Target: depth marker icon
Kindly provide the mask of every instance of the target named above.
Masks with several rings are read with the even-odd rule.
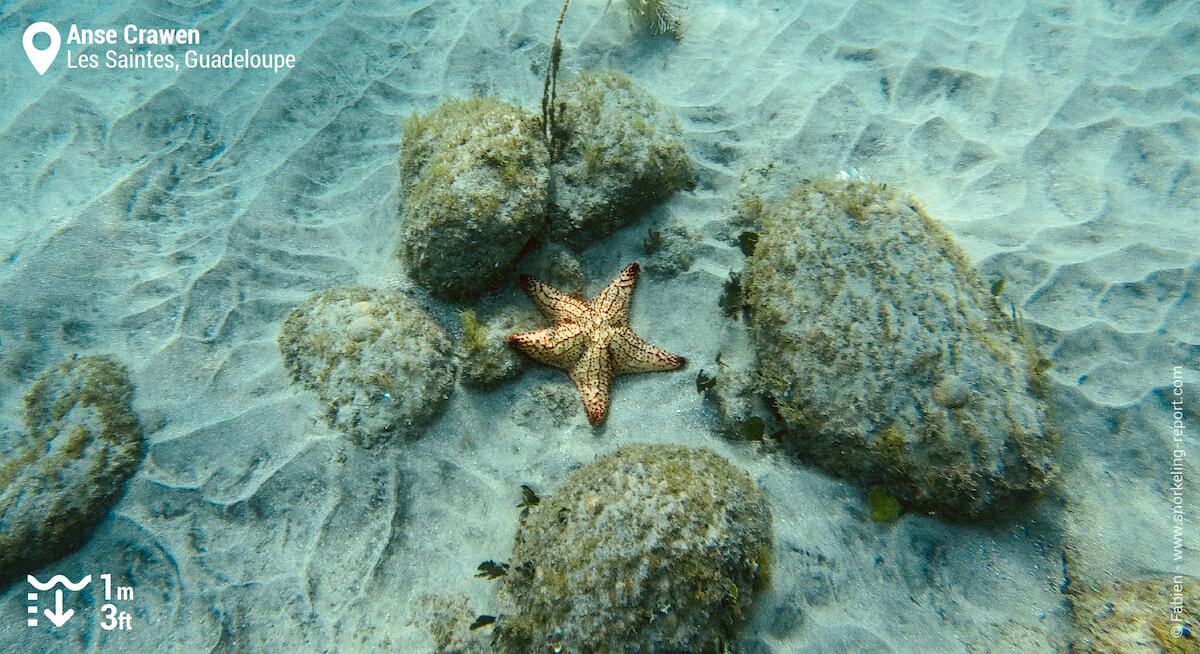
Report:
[[[60,583],[71,591],[77,592],[87,586],[91,580],[91,575],[87,575],[77,583],[73,583],[66,577],[62,575],[55,575],[47,582],[43,583],[39,581],[32,575],[27,575],[27,581],[39,591],[49,590]],[[55,589],[55,605],[53,610],[47,609],[43,611],[46,616],[56,627],[60,627],[68,621],[76,612],[72,609],[63,610],[63,589]],[[26,595],[29,602],[28,612],[33,615],[38,614],[38,593],[31,592]],[[35,617],[29,617],[26,624],[31,627],[37,626],[39,620]]]

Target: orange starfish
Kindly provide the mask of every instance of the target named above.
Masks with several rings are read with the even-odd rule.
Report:
[[[611,382],[614,376],[629,373],[673,370],[687,363],[684,357],[667,352],[639,338],[629,326],[629,313],[633,289],[640,271],[639,263],[631,263],[592,300],[585,302],[527,275],[520,275],[521,285],[540,310],[556,324],[537,331],[510,335],[508,342],[526,355],[542,363],[565,370],[580,392],[590,423],[597,424],[607,416]]]

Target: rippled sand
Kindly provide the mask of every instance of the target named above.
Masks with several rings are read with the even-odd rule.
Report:
[[[103,10],[21,4],[0,13],[0,31],[14,39],[32,19],[95,26],[197,27],[205,50],[295,53],[298,67],[288,72],[66,70],[62,58],[41,78],[18,56],[0,59],[0,308],[0,425],[19,430],[20,398],[37,372],[76,352],[113,352],[129,364],[150,449],[124,496],[85,548],[38,574],[110,574],[134,586],[132,632],[105,631],[86,591],[76,601],[77,617],[60,629],[24,626],[27,585],[14,583],[0,598],[0,649],[7,651],[429,651],[419,598],[430,592],[462,593],[475,614],[495,611],[494,584],[472,577],[480,560],[507,560],[523,483],[549,495],[565,471],[626,443],[667,442],[709,446],[751,472],[772,502],[777,540],[774,583],[743,631],[748,651],[1056,652],[1070,642],[1071,618],[1063,587],[1138,571],[1174,571],[1167,516],[1172,368],[1180,365],[1185,397],[1198,402],[1200,335],[1200,89],[1196,72],[1200,3],[1113,3],[1104,8],[1032,2],[988,10],[951,2],[739,2],[691,2],[681,42],[631,34],[624,12],[597,0],[574,1],[564,24],[563,77],[583,68],[608,67],[627,73],[680,116],[700,184],[579,257],[595,289],[628,262],[642,258],[646,229],[684,223],[699,235],[691,270],[677,276],[644,274],[634,301],[633,325],[644,337],[691,361],[685,372],[621,378],[606,427],[593,433],[577,403],[564,413],[535,388],[569,384],[561,373],[540,367],[488,394],[457,388],[445,416],[415,443],[364,453],[324,426],[317,398],[290,385],[274,341],[284,315],[310,293],[333,285],[396,285],[397,158],[401,120],[452,95],[493,94],[536,110],[557,7],[551,2],[263,3],[263,9],[154,2]],[[744,261],[725,229],[744,170],[773,164],[775,195],[797,180],[850,170],[912,191],[946,225],[989,281],[1006,280],[1003,295],[1055,361],[1053,403],[1064,436],[1061,489],[1025,516],[975,528],[908,516],[891,526],[871,523],[862,490],[721,439],[694,383],[700,369],[745,359],[745,335],[717,306],[724,282]],[[458,328],[454,307],[425,302],[447,328]],[[495,302],[528,307],[513,285]]]

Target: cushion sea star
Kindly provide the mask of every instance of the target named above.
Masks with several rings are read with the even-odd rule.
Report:
[[[629,325],[629,313],[633,289],[640,271],[639,263],[631,263],[593,299],[585,302],[527,275],[520,276],[520,284],[537,306],[554,324],[546,329],[510,335],[508,342],[523,353],[540,362],[566,371],[581,395],[589,421],[593,424],[601,423],[607,415],[611,382],[616,375],[640,372],[667,371],[679,368],[686,363],[685,358],[654,346],[637,336]]]

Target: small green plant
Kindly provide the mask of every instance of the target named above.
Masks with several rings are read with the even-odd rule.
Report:
[[[462,346],[467,353],[476,352],[484,348],[486,340],[486,330],[475,312],[469,308],[458,313],[463,329],[463,337]]]
[[[678,39],[682,34],[682,22],[674,13],[672,3],[667,0],[626,0],[627,9],[632,20],[638,27],[654,35],[670,35]],[[611,0],[609,0],[606,10],[611,4]]]
[[[495,623],[497,619],[495,616],[487,615],[479,615],[469,627],[469,631],[474,631],[485,626]]]
[[[1053,369],[1054,365],[1052,360],[1045,358],[1038,358],[1030,365],[1029,376],[1031,390],[1040,397],[1044,397],[1048,394],[1051,384],[1051,379],[1048,373]]]
[[[743,311],[745,304],[743,300],[743,296],[740,275],[731,271],[729,280],[725,282],[722,294],[719,301],[719,304],[725,316],[731,318],[737,316]]]
[[[769,587],[771,578],[771,572],[772,550],[767,544],[763,543],[757,545],[755,549],[755,556],[751,561],[754,572],[754,577],[752,585],[753,590],[757,593],[763,592]]]
[[[765,422],[760,416],[750,416],[738,424],[737,431],[737,435],[742,439],[746,441],[762,441],[766,433],[766,427]]]
[[[664,245],[664,239],[661,230],[655,229],[650,229],[646,237],[643,241],[643,249],[646,254],[653,254],[661,249]]]
[[[478,572],[475,576],[489,579],[494,579],[506,575],[507,571],[510,566],[506,563],[499,563],[489,560],[481,563],[477,568]]]
[[[562,45],[559,34],[570,0],[564,0],[556,25],[551,47],[549,63],[545,77],[541,107],[542,111],[542,128],[549,152],[551,162],[557,161],[561,154],[563,136],[557,124],[562,108],[556,105],[556,95],[557,79],[562,53]]]
[[[739,237],[739,241],[740,249],[746,257],[753,255],[756,246],[760,237],[757,232],[749,231],[743,231]]]
[[[538,505],[541,502],[539,496],[527,485],[521,484],[522,494],[522,502],[515,506],[522,509],[520,516],[523,518],[527,516],[531,508]]]
[[[895,521],[900,515],[902,508],[899,502],[893,497],[888,492],[883,486],[872,486],[868,492],[868,503],[870,507],[870,516],[872,521],[877,523]]]

